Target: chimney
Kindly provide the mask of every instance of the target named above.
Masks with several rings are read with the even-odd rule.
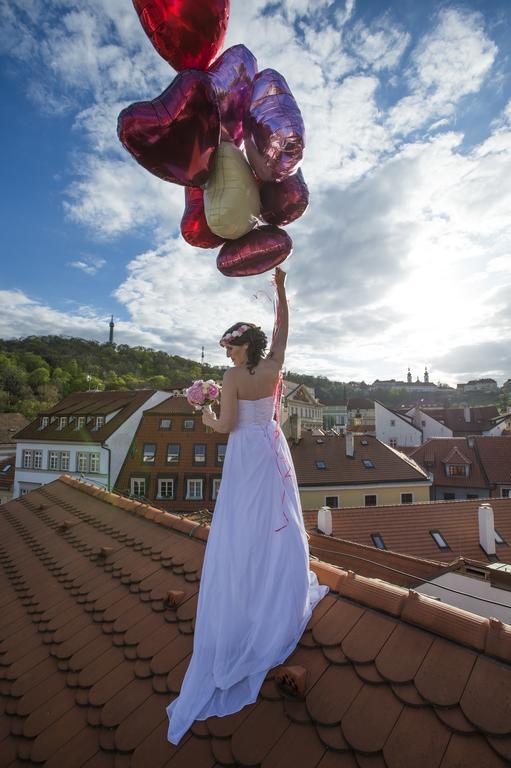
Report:
[[[468,423],[471,421],[471,417],[470,408],[467,404],[463,409],[464,415],[464,420],[467,424]]]
[[[354,434],[348,430],[345,437],[346,447],[346,456],[350,457],[354,457]]]
[[[289,416],[289,437],[293,440],[297,442],[301,439],[301,415],[294,413]]]
[[[326,535],[332,535],[332,516],[330,507],[324,506],[318,510],[318,514],[317,525],[319,532],[323,533]]]
[[[481,546],[487,555],[496,555],[494,513],[490,504],[484,503],[479,506],[478,511],[479,533],[479,540]]]

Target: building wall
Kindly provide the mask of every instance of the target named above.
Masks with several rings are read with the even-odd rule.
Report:
[[[157,405],[170,397],[168,392],[158,391],[152,396],[136,411],[106,440],[105,445],[111,449],[110,486],[114,487],[131,444],[134,436],[139,425],[144,411]]]
[[[426,502],[430,500],[430,482],[426,482],[418,484],[395,484],[354,486],[348,487],[337,486],[308,489],[303,487],[299,489],[302,509],[318,509],[326,504],[326,496],[339,496],[339,507],[350,507],[365,506],[365,495],[377,495],[377,505],[401,504],[401,493],[413,493],[413,502]]]
[[[55,441],[51,442],[33,441],[20,442],[17,443],[15,478],[13,492],[13,498],[20,496],[20,487],[33,489],[41,485],[47,484],[57,479],[64,472],[48,469],[49,454],[50,450],[69,451],[70,455],[70,468],[64,473],[79,476],[83,475],[76,470],[78,452],[100,453],[100,471],[82,476],[87,481],[105,488],[108,480],[108,453],[100,444],[92,443],[76,443]],[[23,468],[22,455],[24,450],[42,450],[42,469]]]
[[[329,428],[333,426],[347,426],[347,409],[346,405],[326,405],[323,409],[323,425],[325,428]]]
[[[377,402],[375,405],[376,437],[383,442],[390,445],[392,440],[396,440],[397,447],[416,446],[420,446],[422,439],[422,433],[414,425],[410,424]]]
[[[431,438],[438,437],[453,437],[453,433],[451,429],[437,421],[430,416],[419,409],[419,410],[413,408],[408,411],[408,415],[412,416],[415,425],[421,428],[423,436],[422,440],[425,442]]]
[[[432,486],[432,500],[444,500],[444,493],[449,494],[454,494],[454,500],[466,500],[469,495],[477,495],[478,498],[489,498],[490,494],[489,488],[473,488],[442,486]]]
[[[216,445],[227,445],[228,435],[212,431],[208,433],[202,422],[201,413],[192,414],[167,414],[172,420],[171,430],[163,430],[159,427],[161,418],[166,418],[162,410],[161,414],[145,412],[116,483],[116,490],[127,495],[130,491],[131,478],[142,477],[146,478],[146,497],[158,507],[172,512],[191,512],[206,508],[210,510],[214,509],[215,503],[211,492],[213,479],[221,478],[222,464],[216,464]],[[186,477],[204,478],[204,498],[197,500],[185,500]],[[158,479],[176,479],[176,499],[163,499],[158,497]],[[193,463],[193,448],[196,443],[206,444],[206,463],[198,465]],[[167,446],[171,443],[178,443],[180,447],[179,463],[166,463]],[[153,443],[157,446],[154,463],[143,463],[143,448],[146,443]],[[195,429],[191,431],[184,431],[182,426],[184,418],[193,418],[195,422]]]

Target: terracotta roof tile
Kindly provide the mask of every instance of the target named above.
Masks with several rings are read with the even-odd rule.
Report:
[[[475,440],[480,460],[486,476],[491,484],[504,483],[511,483],[511,440],[509,436],[479,437]]]
[[[286,768],[380,768],[473,766],[491,768],[507,764],[511,756],[511,627],[446,606],[384,581],[367,578],[315,559],[310,566],[332,590],[317,606],[297,646],[285,663],[269,671],[257,700],[232,716],[196,721],[177,747],[167,742],[166,705],[178,692],[191,655],[200,572],[209,527],[168,515],[159,516],[133,502],[121,506],[117,495],[97,492],[92,486],[65,477],[3,507],[0,516],[1,609],[4,621],[0,630],[0,688],[5,711],[0,728],[2,764],[104,768],[164,768],[213,768],[222,765]],[[303,682],[303,688],[288,688],[294,682]]]
[[[0,414],[0,444],[5,444],[12,443],[15,448],[14,436],[30,422],[24,415],[17,413],[5,412]]]

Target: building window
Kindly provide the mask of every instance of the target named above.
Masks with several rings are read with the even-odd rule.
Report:
[[[421,426],[424,427],[426,427],[426,421],[424,420],[421,421]]]
[[[47,416],[43,416],[42,419],[41,427],[42,429],[46,428],[49,424],[49,417]]]
[[[395,449],[397,448],[397,439],[395,438],[390,438],[389,443],[390,447],[391,447]]]
[[[60,454],[60,469],[64,471],[65,471],[69,470],[70,464],[70,452],[68,451],[62,451]]]
[[[474,499],[478,499],[479,497],[479,495],[477,494],[467,494],[467,500]]]
[[[142,463],[154,463],[156,454],[156,444],[152,443],[146,443],[143,447],[143,452]]]
[[[446,500],[455,500],[455,493],[451,492],[444,492],[443,495],[443,499]]]
[[[322,470],[326,469],[326,464],[324,460],[316,460],[315,463],[316,468]]]
[[[391,427],[395,427],[396,422],[395,419],[391,419],[390,421],[390,425]]]
[[[40,469],[42,468],[42,464],[43,454],[42,450],[34,450],[33,453],[33,468],[36,469]]]
[[[374,462],[370,459],[363,459],[362,462],[364,467],[370,469],[368,468],[373,468],[375,467]]]
[[[89,473],[100,473],[100,453],[89,453]]]
[[[369,506],[376,506],[377,504],[377,496],[373,494],[369,495],[365,495],[364,498],[364,504],[366,507]]]
[[[219,478],[213,478],[212,481],[212,500],[216,500],[218,496],[218,494],[220,487],[221,479]]]
[[[146,479],[142,477],[135,477],[130,479],[130,490],[132,495],[138,497],[144,497],[146,494]]]
[[[187,479],[186,484],[186,500],[202,500],[203,496],[203,478],[193,478],[191,479]]]
[[[194,444],[193,462],[196,464],[206,464],[206,444]]]
[[[67,417],[59,417],[59,422],[58,429],[59,431],[64,429],[66,427],[67,423]]]
[[[175,489],[174,479],[170,479],[158,479],[158,498],[163,499],[171,499],[175,498],[174,487]]]
[[[170,464],[179,462],[180,454],[180,445],[172,443],[167,445],[167,451],[166,462]]]
[[[32,468],[33,464],[33,451],[29,449],[24,449],[22,452],[22,464],[23,468]]]
[[[325,506],[336,509],[337,508],[339,508],[339,497],[337,496],[326,496],[325,499]]]
[[[409,504],[413,503],[413,493],[401,493],[401,504]]]
[[[495,528],[495,542],[499,545],[507,543],[505,541],[498,531]]]
[[[190,431],[190,430],[194,430],[195,426],[195,419],[184,419],[183,422],[183,430]]]
[[[501,497],[504,498],[510,498],[511,496],[511,488],[502,488],[501,491]]]
[[[386,545],[385,544],[382,536],[378,533],[371,533],[371,538],[375,547],[381,549],[386,549]]]
[[[171,429],[172,425],[172,420],[169,418],[163,418],[160,420],[159,429],[161,430],[165,430],[167,431]]]
[[[78,416],[77,419],[76,428],[75,428],[77,431],[84,428],[86,423],[86,417],[84,416]]]
[[[60,470],[60,455],[58,451],[49,451],[48,458],[48,470]]]
[[[95,425],[94,430],[96,431],[100,429],[104,426],[105,420],[104,416],[97,416],[95,420]]]
[[[88,453],[78,452],[77,454],[76,467],[77,471],[85,473],[88,472]]]
[[[227,445],[228,444],[217,444],[216,447],[216,464],[220,465],[224,463],[225,456]]]
[[[447,475],[453,477],[468,476],[468,466],[464,464],[456,464],[458,465],[451,464],[447,464],[446,467]]]
[[[430,530],[430,534],[439,548],[442,549],[449,549],[449,546],[444,538],[440,532],[436,530]]]

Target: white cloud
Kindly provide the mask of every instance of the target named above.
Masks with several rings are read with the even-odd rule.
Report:
[[[93,277],[106,263],[106,260],[103,258],[87,256],[83,256],[81,259],[69,262],[69,266],[77,269]]]
[[[362,21],[356,22],[348,37],[351,46],[355,51],[357,57],[362,64],[375,70],[392,69],[397,66],[404,52],[410,43],[412,36],[399,25],[393,22],[388,12],[373,20],[369,26]]]

